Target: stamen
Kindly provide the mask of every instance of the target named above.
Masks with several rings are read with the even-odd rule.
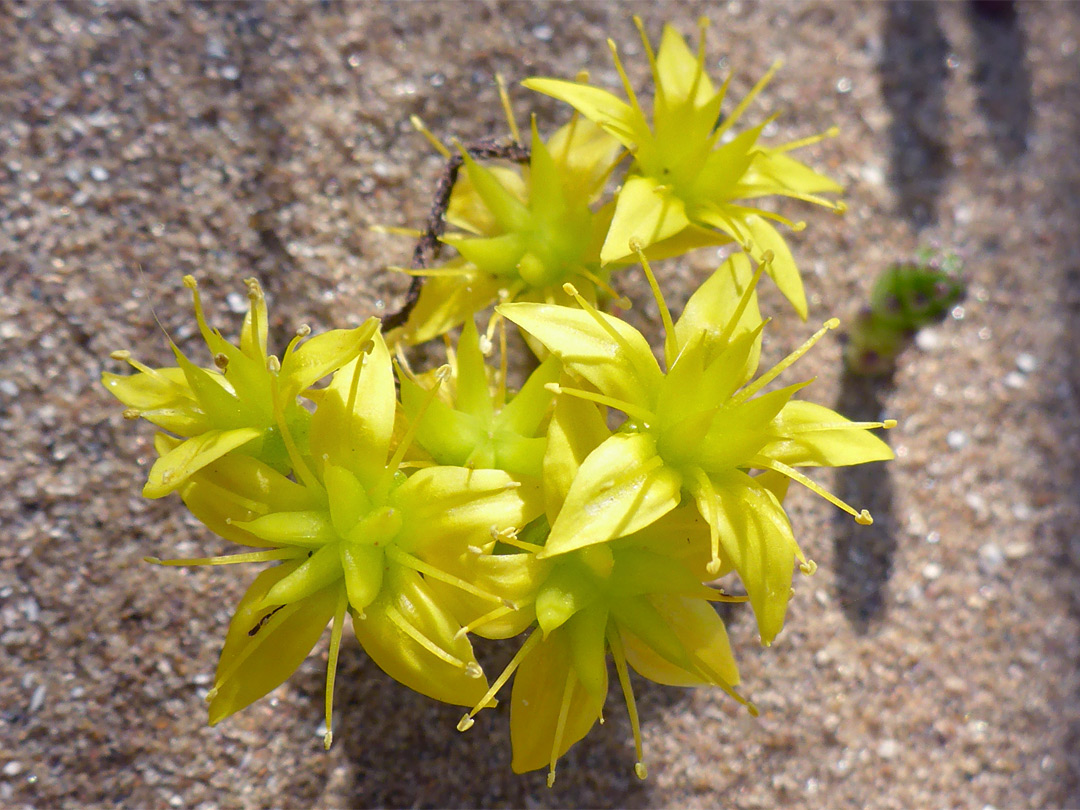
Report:
[[[699,39],[697,57],[697,67],[688,98],[691,104],[694,104],[701,81],[701,79],[705,73],[705,46],[706,32],[709,26],[709,20],[703,16],[698,19],[697,24],[699,28]]]
[[[857,511],[851,506],[799,471],[781,462],[758,455],[751,463],[755,467],[760,467],[776,471],[807,487],[820,496],[854,517],[856,522],[862,525],[870,525],[874,522],[868,510]]]
[[[717,134],[721,134],[733,126],[760,92],[766,87],[782,64],[782,60],[776,60],[768,70],[740,102],[732,112],[720,125],[717,129]]]
[[[346,590],[343,585],[339,590],[339,594],[332,627],[328,658],[328,663],[325,694],[325,722],[327,731],[324,737],[324,749],[329,750],[332,744],[333,697],[340,646],[345,614],[348,603]]]
[[[565,394],[607,406],[622,411],[631,417],[645,423],[649,423],[655,420],[654,414],[640,407],[616,398],[583,390],[564,387],[556,383],[547,383],[544,388],[558,395]]]
[[[746,401],[752,397],[800,358],[829,331],[840,326],[839,319],[833,318],[825,322],[822,327],[802,345],[788,355],[774,366],[733,396],[730,401],[734,404],[739,404]]]
[[[573,297],[580,307],[586,311],[593,319],[608,335],[625,354],[636,367],[642,378],[649,379],[651,368],[642,368],[639,364],[637,354],[625,339],[605,317],[583,297],[571,283],[565,283],[562,287],[565,293]]]
[[[655,98],[654,104],[666,104],[666,99],[663,86],[660,80],[658,67],[656,61],[656,56],[645,30],[643,22],[640,16],[634,15],[633,20],[643,44],[644,49],[648,59],[653,78]]]
[[[815,144],[829,138],[833,138],[838,136],[840,131],[839,127],[834,125],[821,133],[801,139],[791,141],[773,148],[772,151],[777,152],[787,152],[799,149],[803,147]]]
[[[454,277],[470,276],[475,274],[475,268],[464,267],[458,268],[409,268],[398,266],[387,266],[387,270],[412,276],[427,277],[435,277],[439,276]]]
[[[583,266],[578,268],[575,272],[587,279],[598,288],[611,298],[614,305],[624,310],[632,309],[632,301],[627,297],[617,292],[610,284],[588,269]]]
[[[635,772],[639,779],[643,780],[647,779],[647,770],[643,760],[643,749],[639,718],[634,694],[629,677],[624,651],[618,629],[614,622],[609,622],[607,638],[610,647],[625,700],[634,738],[636,758]]]
[[[386,610],[387,618],[418,644],[433,655],[443,661],[462,670],[466,669],[466,663],[444,650],[429,639],[418,629],[411,624],[392,606],[388,606]]]
[[[793,191],[789,189],[785,189],[774,193],[791,198],[815,204],[829,209],[838,214],[846,212],[847,208],[847,204],[841,200],[833,201],[815,194],[804,193]]]
[[[360,378],[367,355],[374,346],[373,342],[368,342],[356,358],[356,363],[350,383],[349,393],[346,403],[346,414],[351,414],[354,412]]]
[[[302,324],[296,328],[294,336],[287,346],[283,356],[283,362],[287,362],[289,358],[302,340],[308,337],[311,333],[311,327],[306,324]]]
[[[862,429],[891,429],[896,427],[897,423],[896,419],[888,419],[882,422],[823,422],[798,426],[798,433],[837,430]]]
[[[766,250],[745,290],[741,294],[739,301],[732,315],[720,336],[719,345],[726,345],[731,338],[737,325],[749,304],[758,283],[767,266],[771,266],[774,256],[772,250]]]
[[[556,763],[561,742],[565,732],[565,728],[574,687],[575,672],[573,666],[569,666],[563,692],[559,715],[553,740],[550,762],[550,768],[547,780],[548,789],[554,786],[556,774]]]
[[[540,642],[543,636],[542,632],[534,630],[515,654],[499,676],[472,710],[463,716],[457,725],[457,729],[461,732],[468,730],[473,724],[475,715],[484,708],[495,705],[492,700],[497,693],[508,680],[524,659]]]
[[[474,632],[475,629],[516,611],[516,607],[510,607],[502,605],[475,619],[471,622],[461,627],[455,634],[455,638],[462,638],[468,634]]]
[[[538,553],[543,550],[543,546],[525,541],[519,539],[516,529],[512,527],[505,530],[499,530],[492,526],[491,535],[494,541],[507,544],[531,553]]]
[[[665,364],[669,369],[674,363],[678,350],[673,322],[670,313],[651,267],[645,256],[641,240],[633,236],[629,241],[629,249],[636,253],[642,265],[649,284],[659,309],[665,333],[664,344]]]
[[[308,467],[297,447],[285,420],[282,399],[280,392],[278,374],[271,368],[271,374],[270,379],[273,411],[275,422],[279,430],[286,448],[287,453],[295,473],[302,483],[317,492],[321,492],[323,488]],[[268,359],[268,366],[273,366],[269,361],[276,361],[276,357],[272,356]]]
[[[199,558],[162,559],[151,556],[143,557],[143,561],[155,565],[171,567],[200,566],[210,566],[277,561],[298,558],[304,555],[304,550],[292,548],[278,548],[254,552]]]
[[[250,328],[255,350],[264,357],[268,354],[265,336],[267,327],[267,310],[265,296],[257,279],[253,277],[243,280],[248,290]]]
[[[621,62],[615,42],[610,37],[607,41],[617,71],[619,75],[631,106],[637,111],[639,115],[643,115],[642,109],[631,84]]]
[[[718,687],[740,704],[744,706],[753,717],[759,717],[759,709],[754,703],[740,694],[718,673],[712,667],[706,660],[696,653],[692,653],[694,662],[702,673],[706,675],[712,684]]]
[[[452,158],[451,151],[434,136],[418,116],[412,115],[410,118],[410,122],[413,126],[429,143],[442,157],[448,160]]]
[[[228,366],[229,360],[228,356],[223,353],[218,353],[214,355],[213,360],[215,367],[222,371],[226,371]]]
[[[126,420],[138,420],[143,413],[137,409],[133,408],[126,408],[122,413],[122,417]]]
[[[432,579],[443,582],[485,600],[502,603],[501,597],[487,592],[464,580],[447,573],[421,560],[391,544],[386,547],[386,556],[398,564],[416,571]]]
[[[194,310],[199,330],[208,346],[211,346],[214,338],[219,336],[214,333],[207,324],[201,302],[201,297],[198,288],[197,280],[192,275],[188,274],[183,277],[183,284],[190,289],[192,293]]]
[[[514,144],[521,145],[521,137],[514,117],[512,107],[508,95],[505,81],[503,77],[500,73],[496,73],[495,76],[501,103],[506,117]]]
[[[747,603],[749,600],[749,596],[737,596],[728,594],[720,590],[714,590],[713,595],[706,595],[701,597],[707,601],[716,603],[735,604]]]
[[[420,422],[430,405],[435,399],[442,384],[450,377],[452,370],[449,365],[443,365],[436,371],[434,387],[428,390],[425,398],[390,460],[385,467],[379,482],[373,491],[379,495],[372,498],[376,502],[382,502],[405,455],[415,438]]]

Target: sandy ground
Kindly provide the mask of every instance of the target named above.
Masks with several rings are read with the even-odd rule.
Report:
[[[665,19],[691,34],[698,14],[710,14],[709,64],[732,67],[740,94],[780,55],[787,66],[751,112],[785,111],[772,137],[799,138],[838,123],[842,135],[809,150],[810,161],[845,182],[850,210],[844,218],[794,203],[782,209],[811,223],[793,242],[812,297],[810,324],[797,323],[771,288],[762,306],[776,316],[767,351],[778,358],[830,315],[850,316],[880,269],[930,243],[962,254],[971,281],[968,300],[906,352],[893,379],[876,385],[843,377],[838,342],[826,342],[799,364],[818,379],[806,395],[860,417],[895,416],[895,463],[820,479],[877,516],[875,527],[858,530],[804,490],[790,497],[798,536],[821,570],[799,581],[787,627],[771,650],[760,648],[748,609],[726,611],[747,690],[764,710],[756,721],[718,692],[668,689],[637,681],[651,777],[639,783],[620,697],[612,694],[606,723],[562,760],[557,786],[511,772],[506,711],[491,712],[464,736],[453,729],[460,710],[434,704],[390,682],[352,643],[345,646],[339,680],[336,746],[324,754],[319,735],[326,641],[284,688],[216,729],[206,727],[204,701],[232,605],[245,585],[235,571],[154,569],[142,555],[187,556],[224,550],[171,499],[149,503],[138,496],[151,455],[149,426],[126,422],[97,382],[112,350],[127,347],[152,364],[170,362],[155,316],[186,349],[199,347],[181,274],[197,274],[216,323],[235,333],[245,276],[259,275],[268,291],[277,347],[302,321],[324,330],[395,309],[406,284],[383,268],[408,261],[410,244],[366,230],[373,223],[420,225],[441,163],[407,124],[416,112],[444,139],[505,134],[492,76],[571,75],[586,64],[600,83],[616,85],[604,37],[621,42],[634,81],[644,87],[646,66],[625,5],[504,3],[244,4],[0,2],[0,804],[5,806],[288,807],[367,806],[1013,808],[1080,807],[1080,441],[1077,434],[1080,381],[1080,83],[1080,5],[1021,5],[1015,17],[962,4],[679,4],[637,6],[654,37]],[[659,270],[677,304],[716,261],[705,253]],[[557,104],[514,91],[520,122],[532,108],[548,131],[565,115]],[[642,318],[657,326],[636,277],[624,277]],[[513,650],[496,644],[483,659],[496,672]]]

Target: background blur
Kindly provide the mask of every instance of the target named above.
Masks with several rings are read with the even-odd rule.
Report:
[[[1080,4],[706,4],[0,2],[0,804],[8,806],[462,806],[999,808],[1080,806],[1080,437],[1077,430],[1080,377]],[[407,281],[383,269],[409,260],[409,240],[369,233],[370,224],[421,225],[442,163],[407,123],[415,112],[444,140],[506,134],[492,74],[570,76],[586,65],[600,84],[619,86],[604,39],[617,41],[636,87],[646,88],[647,64],[630,17],[639,11],[655,42],[666,19],[693,37],[698,14],[711,16],[707,58],[714,77],[733,70],[736,99],[780,56],[786,66],[749,112],[748,122],[784,110],[766,136],[787,141],[839,125],[840,135],[800,154],[847,186],[845,217],[793,202],[778,208],[810,226],[790,240],[811,294],[810,323],[799,323],[770,284],[763,284],[768,357],[781,357],[833,314],[850,320],[878,272],[929,244],[960,253],[969,278],[969,298],[943,323],[924,331],[889,380],[870,383],[843,375],[838,340],[823,341],[789,378],[818,377],[805,396],[861,418],[896,417],[895,462],[850,473],[826,471],[818,479],[876,517],[875,526],[861,529],[804,490],[789,496],[797,536],[821,570],[798,581],[786,629],[771,649],[760,648],[748,607],[725,611],[746,689],[763,710],[756,721],[719,692],[664,688],[636,680],[651,778],[635,779],[629,725],[616,688],[605,723],[561,761],[555,790],[545,789],[543,773],[511,773],[506,703],[462,736],[453,728],[462,710],[434,704],[391,682],[348,640],[338,678],[335,748],[324,754],[320,735],[326,638],[290,682],[250,709],[211,730],[203,703],[231,611],[254,571],[154,569],[140,559],[221,553],[226,545],[198,527],[174,498],[148,503],[139,494],[152,453],[150,425],[129,423],[97,382],[112,349],[127,348],[152,365],[172,362],[159,322],[189,352],[201,351],[182,274],[197,274],[214,324],[235,337],[246,302],[241,279],[256,274],[269,294],[273,343],[279,351],[298,324],[338,328],[396,309]],[[657,268],[676,308],[718,262],[714,251]],[[547,133],[567,118],[565,107],[514,88],[519,124],[534,110]],[[659,342],[659,321],[636,272],[617,278],[637,303],[633,315]],[[512,644],[480,648],[491,673],[510,659]]]

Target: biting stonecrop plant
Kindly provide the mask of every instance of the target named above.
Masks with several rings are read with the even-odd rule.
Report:
[[[172,344],[176,366],[153,369],[118,351],[136,373],[103,375],[103,385],[127,407],[123,415],[159,426],[145,497],[175,494],[209,530],[247,550],[221,557],[149,561],[163,565],[257,565],[230,623],[209,697],[211,725],[251,704],[288,679],[331,625],[325,694],[326,746],[330,746],[334,682],[347,613],[361,647],[389,676],[421,694],[470,709],[457,726],[465,732],[512,677],[510,720],[514,771],[549,768],[603,717],[611,658],[632,726],[638,776],[647,775],[630,671],[663,685],[715,685],[756,715],[754,704],[738,691],[739,673],[716,602],[750,602],[762,643],[770,645],[783,627],[795,569],[815,570],[796,541],[783,504],[790,481],[802,484],[866,524],[871,516],[841,501],[803,471],[890,459],[893,453],[871,431],[893,422],[856,422],[796,396],[809,381],[771,384],[837,323],[832,319],[780,362],[759,373],[763,328],[756,284],[767,273],[803,319],[807,302],[790,249],[772,223],[803,227],[757,204],[765,196],[784,196],[843,209],[820,195],[840,192],[839,185],[788,155],[821,136],[774,146],[759,143],[765,123],[733,131],[773,71],[730,111],[722,110],[730,79],[717,88],[705,71],[704,24],[696,55],[669,25],[655,53],[637,20],[656,86],[649,118],[610,44],[628,101],[579,80],[529,79],[524,86],[569,102],[576,112],[545,142],[532,121],[530,148],[523,145],[500,78],[512,140],[449,149],[414,122],[449,161],[435,207],[413,255],[413,286],[400,313],[316,336],[302,326],[280,357],[268,353],[268,306],[258,282],[247,280],[250,305],[236,345],[207,324],[195,279],[185,276],[210,362],[203,366]],[[650,264],[709,245],[734,250],[692,294],[677,320],[670,313]],[[631,304],[615,290],[613,272],[640,266],[658,307],[663,330],[659,364],[649,338],[609,311]],[[524,638],[506,669],[490,684],[473,650],[473,639]],[[517,327],[540,362],[517,391],[508,384],[507,329]],[[407,347],[443,336],[448,363],[420,372],[409,363]],[[727,594],[716,581],[731,573],[746,595]],[[457,254],[436,264],[442,245]]]

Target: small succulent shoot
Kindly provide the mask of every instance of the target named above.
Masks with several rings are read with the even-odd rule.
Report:
[[[845,206],[821,195],[841,193],[843,187],[788,155],[793,151],[839,133],[835,126],[822,134],[772,147],[758,143],[763,129],[776,115],[732,137],[733,128],[780,67],[777,62],[729,114],[720,118],[730,78],[717,89],[705,70],[705,32],[709,22],[699,20],[699,40],[696,56],[672,26],[664,25],[659,49],[655,54],[640,18],[635,18],[656,86],[651,121],[640,103],[625,73],[614,42],[608,43],[628,101],[587,83],[545,78],[527,79],[524,86],[566,102],[603,128],[633,154],[634,162],[618,196],[615,213],[599,257],[603,265],[633,255],[627,244],[636,237],[645,248],[695,227],[709,228],[742,246],[759,263],[767,250],[775,255],[767,271],[802,318],[807,318],[806,299],[799,273],[786,243],[770,220],[797,231],[806,226],[752,204],[753,200],[772,195],[791,197],[843,212]]]
[[[909,344],[918,330],[943,319],[950,310],[965,297],[966,289],[960,259],[953,254],[936,255],[931,251],[922,251],[915,261],[892,264],[875,279],[868,305],[860,310],[846,336],[844,359],[847,368],[854,374],[865,376],[887,376],[893,373],[898,356]]]

